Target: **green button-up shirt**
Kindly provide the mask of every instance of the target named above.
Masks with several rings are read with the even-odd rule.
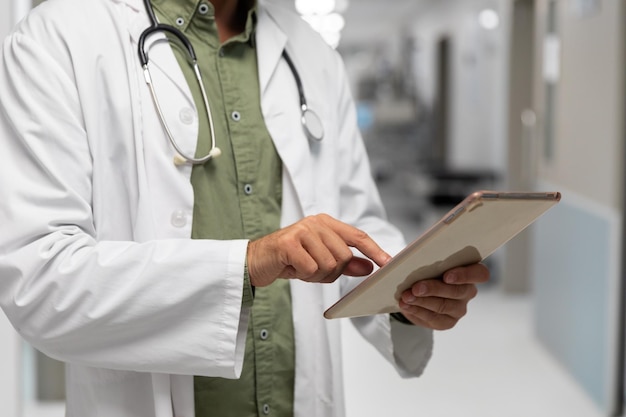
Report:
[[[221,156],[203,165],[194,166],[191,179],[195,196],[192,237],[203,239],[255,239],[277,230],[280,224],[282,164],[265,125],[260,106],[260,91],[253,35],[256,22],[255,5],[249,11],[244,32],[220,44],[212,4],[205,0],[151,0],[159,21],[177,27],[188,37],[194,47],[211,107],[217,144],[222,152]],[[289,286],[287,280],[278,280],[272,286],[256,289],[247,339],[243,370],[240,380],[199,377],[194,378],[196,417],[217,416],[293,416],[295,351]],[[183,49],[170,42],[191,90],[198,110],[199,134],[196,156],[205,156],[211,147],[208,119],[195,76]]]

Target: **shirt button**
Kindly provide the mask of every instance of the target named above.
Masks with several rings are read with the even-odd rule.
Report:
[[[225,53],[224,48],[220,48],[218,54],[220,57],[224,57]]]
[[[252,185],[248,184],[247,183],[244,187],[244,193],[247,195],[249,195],[253,193]]]
[[[201,3],[198,9],[199,13],[203,15],[207,14],[209,10],[209,6],[205,3]]]
[[[264,404],[263,407],[263,412],[266,416],[267,415],[270,413],[270,406],[268,404]]]
[[[180,228],[184,227],[187,223],[187,216],[184,210],[176,210],[172,213],[171,218],[171,222],[172,226],[179,228]]]
[[[241,116],[239,112],[237,111],[233,111],[231,114],[231,118],[235,121],[237,122],[241,120]]]
[[[267,340],[269,336],[269,331],[265,329],[262,329],[260,332],[260,338],[263,340]]]
[[[188,108],[183,108],[179,113],[179,118],[181,122],[188,125],[192,123],[194,119],[194,113],[192,109]]]

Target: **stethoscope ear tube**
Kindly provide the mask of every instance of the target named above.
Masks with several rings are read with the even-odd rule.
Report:
[[[207,96],[194,49],[188,38],[178,29],[172,26],[159,23],[154,13],[150,0],[143,0],[151,22],[151,25],[141,33],[138,42],[138,51],[139,59],[144,71],[144,77],[150,91],[156,110],[170,142],[176,151],[174,163],[179,166],[186,163],[197,164],[202,164],[219,156],[221,152],[216,143],[212,114],[209,101]],[[149,58],[145,47],[146,39],[152,35],[160,32],[165,32],[171,35],[182,44],[187,53],[193,67],[202,96],[209,124],[211,139],[211,148],[205,156],[197,158],[191,155],[186,155],[177,143],[168,127],[153,86],[149,68]],[[291,70],[297,86],[299,96],[301,113],[301,123],[306,137],[312,141],[321,141],[325,135],[321,120],[317,114],[308,108],[302,81],[296,68],[286,50],[283,50],[282,55]]]
[[[176,152],[174,159],[174,165],[181,165],[185,163],[198,164],[202,164],[217,157],[222,153],[216,145],[216,141],[211,110],[193,46],[186,36],[177,28],[167,25],[158,23],[149,0],[144,0],[145,5],[152,24],[145,30],[141,33],[138,43],[138,51],[140,62],[144,71],[144,77],[149,88],[157,112],[162,125],[169,140]],[[179,147],[170,130],[167,124],[152,82],[149,67],[149,58],[145,48],[146,39],[153,34],[162,32],[165,32],[172,35],[179,41],[186,51],[191,64],[193,67],[199,87],[201,91],[206,112],[209,124],[211,139],[211,148],[205,156],[198,158],[187,154]]]
[[[295,80],[298,89],[301,112],[301,123],[308,139],[315,141],[321,141],[324,136],[324,129],[321,120],[317,114],[308,107],[302,81],[294,64],[286,50],[283,50],[282,55],[290,68]]]
[[[160,32],[167,32],[175,36],[178,41],[180,41],[187,51],[191,60],[195,62],[197,60],[194,48],[189,40],[181,31],[174,27],[162,24],[157,24],[148,28],[141,33],[138,43],[138,52],[141,65],[144,66],[148,63],[148,57],[145,48],[145,40],[151,35]]]

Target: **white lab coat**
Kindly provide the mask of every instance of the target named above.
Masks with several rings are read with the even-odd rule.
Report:
[[[0,72],[0,148],[4,159],[0,167],[0,304],[19,334],[44,353],[67,362],[68,417],[193,417],[193,375],[235,378],[240,374],[249,312],[241,307],[243,272],[247,241],[190,240],[193,199],[189,167],[172,164],[174,152],[163,133],[137,59],[137,39],[149,23],[141,0],[49,0],[30,14],[3,44]],[[325,212],[365,230],[392,253],[404,246],[401,236],[386,220],[371,176],[341,61],[303,22],[281,7],[261,2],[256,36],[263,115],[284,165],[282,225],[288,225],[307,215]],[[323,320],[322,311],[340,297],[339,284],[324,285],[291,282],[296,344],[295,416],[338,417],[343,416],[340,322]],[[420,375],[433,348],[430,330],[398,324],[381,315],[353,320],[363,335],[405,376]],[[169,125],[182,147],[193,154],[197,135],[197,112],[177,62],[166,43],[157,43],[149,52],[155,84],[169,99],[162,102]],[[300,73],[310,106],[320,114],[326,131],[322,143],[309,143],[301,130],[296,83],[280,53],[286,46]]]

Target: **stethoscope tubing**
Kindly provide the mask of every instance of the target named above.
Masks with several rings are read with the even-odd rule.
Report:
[[[186,163],[197,164],[202,164],[222,154],[217,146],[211,109],[200,70],[198,65],[194,48],[188,38],[178,29],[173,26],[159,23],[149,0],[144,0],[145,7],[152,24],[142,32],[138,41],[138,56],[144,72],[144,77],[150,91],[154,104],[162,125],[171,144],[177,152],[179,157],[174,159],[176,164]],[[150,36],[160,32],[166,32],[174,36],[185,48],[189,56],[200,89],[208,120],[211,138],[211,148],[207,155],[198,158],[186,154],[177,143],[168,127],[153,84],[149,68],[149,58],[145,48],[146,39]],[[298,90],[301,114],[301,123],[306,136],[310,141],[322,141],[324,132],[319,116],[309,108],[307,102],[302,81],[296,68],[285,48],[282,54],[292,73]]]
[[[312,110],[308,106],[303,84],[298,71],[285,48],[281,54],[291,70],[297,86],[299,96],[301,113],[301,123],[308,139],[319,142],[323,139],[324,133],[322,125],[318,115]],[[307,120],[308,118],[312,119],[311,123]],[[318,125],[316,126],[309,126],[309,124]]]

